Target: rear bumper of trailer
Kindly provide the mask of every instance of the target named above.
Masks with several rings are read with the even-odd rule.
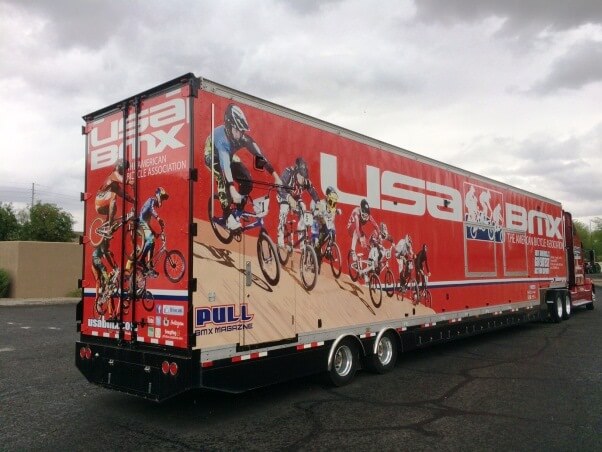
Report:
[[[199,365],[199,360],[190,355],[169,353],[169,351],[135,349],[93,342],[86,342],[78,341],[76,345],[75,356],[76,366],[89,381],[100,386],[134,395],[155,401],[162,401],[194,387],[198,387]]]

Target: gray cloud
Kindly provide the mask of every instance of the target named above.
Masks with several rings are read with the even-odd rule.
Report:
[[[504,31],[511,34],[520,34],[526,31],[536,33],[544,29],[565,30],[589,23],[598,24],[602,23],[602,6],[599,0],[574,0],[570,1],[562,0],[481,0],[477,1],[469,0],[417,0],[415,4],[417,9],[417,18],[424,21],[448,24],[460,22],[478,21],[493,16],[505,19]]]
[[[538,82],[532,87],[530,91],[539,94],[547,94],[562,89],[578,89],[592,82],[602,81],[602,41],[587,41],[579,43],[568,49],[568,51],[554,62],[548,75],[542,80]]]
[[[602,122],[584,134],[561,139],[550,136],[538,136],[520,140],[507,137],[481,137],[475,140],[453,159],[455,164],[492,178],[562,202],[576,216],[586,215],[596,208],[602,198],[602,180],[599,176],[599,169],[602,165]]]

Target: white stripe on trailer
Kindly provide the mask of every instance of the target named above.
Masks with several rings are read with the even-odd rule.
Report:
[[[165,343],[165,345],[169,346],[173,346],[174,344],[175,343],[171,340],[166,340]]]
[[[154,344],[159,344],[159,343],[158,339],[152,338],[150,338],[150,342]]]
[[[314,342],[302,344],[297,345],[296,348],[298,350],[302,350],[314,348],[319,347],[324,345],[324,342],[322,341],[318,342]]]
[[[99,336],[99,332],[97,331],[92,331],[91,334],[92,332],[92,336]]]
[[[266,357],[268,354],[267,350],[263,352],[255,352],[250,354],[234,356],[231,360],[233,362],[237,362]]]
[[[376,335],[376,333],[372,332],[369,332],[361,334],[358,336],[362,339],[372,337]]]
[[[102,333],[103,337],[111,337],[111,333],[105,332]]]

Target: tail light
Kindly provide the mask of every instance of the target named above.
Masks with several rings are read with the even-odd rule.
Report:
[[[173,376],[177,375],[178,371],[178,366],[176,362],[169,363],[168,361],[163,361],[161,367],[161,369],[164,375],[168,375],[169,373],[172,377]]]
[[[91,359],[92,355],[92,351],[91,351],[90,347],[86,346],[82,346],[80,349],[79,354],[81,359]]]

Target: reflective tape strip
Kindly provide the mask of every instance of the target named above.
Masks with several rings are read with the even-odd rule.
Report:
[[[214,363],[213,361],[206,361],[201,363],[202,368],[206,368],[211,367],[215,364]]]
[[[370,332],[366,332],[368,333],[361,334],[359,337],[363,339],[364,338],[372,337],[376,335],[376,333]]]
[[[237,362],[254,359],[260,358],[264,357],[268,355],[268,351],[263,351],[265,352],[257,352],[245,355],[241,355],[232,357],[232,362]]]
[[[303,344],[297,345],[296,348],[297,350],[301,350],[314,348],[319,347],[324,345],[324,342],[322,341],[320,342],[314,342]]]

